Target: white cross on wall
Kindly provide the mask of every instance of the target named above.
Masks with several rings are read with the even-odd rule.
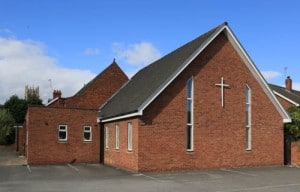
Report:
[[[221,83],[219,84],[215,84],[216,86],[220,86],[221,90],[221,99],[222,107],[224,107],[224,87],[229,87],[229,85],[228,84],[224,84],[224,80],[222,76],[221,79]]]

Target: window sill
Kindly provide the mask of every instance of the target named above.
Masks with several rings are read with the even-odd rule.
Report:
[[[91,143],[93,141],[91,140],[85,140],[82,142],[87,143]]]
[[[251,152],[253,150],[251,149],[246,149],[246,152]]]
[[[58,143],[67,143],[69,141],[65,140],[58,140]]]
[[[192,148],[191,150],[187,150],[185,151],[189,154],[194,153],[194,150]]]

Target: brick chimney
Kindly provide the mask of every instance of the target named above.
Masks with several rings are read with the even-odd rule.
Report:
[[[57,98],[61,98],[62,93],[61,92],[60,90],[54,90],[53,93],[53,99]]]
[[[291,91],[292,91],[292,80],[289,75],[285,81],[286,89],[286,90]]]

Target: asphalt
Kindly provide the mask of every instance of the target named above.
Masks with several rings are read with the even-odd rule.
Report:
[[[283,166],[275,167],[263,167],[230,169],[206,170],[197,171],[157,173],[133,173],[97,164],[79,164],[75,165],[66,165],[30,166],[22,165],[0,166],[0,192],[18,191],[23,192],[39,192],[43,191],[52,192],[66,192],[68,191],[77,192],[125,191],[123,192],[141,191],[154,192],[158,191],[169,192],[183,191],[212,192],[237,192],[241,191],[262,192],[275,192],[279,191],[300,192],[300,169],[296,167],[287,167]]]
[[[118,169],[98,164],[53,165],[31,166],[27,165],[24,157],[18,155],[18,153],[13,151],[11,147],[2,147],[0,151],[0,192],[39,192],[43,191],[50,192],[103,192],[107,191],[112,192],[117,191],[130,192],[134,191],[157,192],[177,192],[187,191],[208,192],[280,192],[278,191],[300,192],[300,167],[281,166],[271,167],[261,167],[209,170],[187,171],[159,173],[133,173]]]

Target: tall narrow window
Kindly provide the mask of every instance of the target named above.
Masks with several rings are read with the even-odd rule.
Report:
[[[186,100],[187,112],[187,150],[189,151],[193,151],[193,78],[190,78],[187,82],[186,86],[187,88],[187,96]]]
[[[90,126],[84,126],[83,133],[83,140],[86,141],[92,141],[92,127]]]
[[[61,141],[67,141],[67,125],[59,125],[58,132],[58,140]]]
[[[246,110],[245,108],[246,116],[246,150],[251,150],[251,90],[249,86],[247,84],[246,87]]]
[[[109,147],[109,128],[107,125],[105,128],[105,148],[108,149]]]
[[[132,123],[128,123],[128,151],[132,151]]]
[[[115,148],[118,149],[119,149],[119,128],[118,124],[116,124],[115,129],[115,138],[116,136],[115,140],[116,144],[115,142]]]

